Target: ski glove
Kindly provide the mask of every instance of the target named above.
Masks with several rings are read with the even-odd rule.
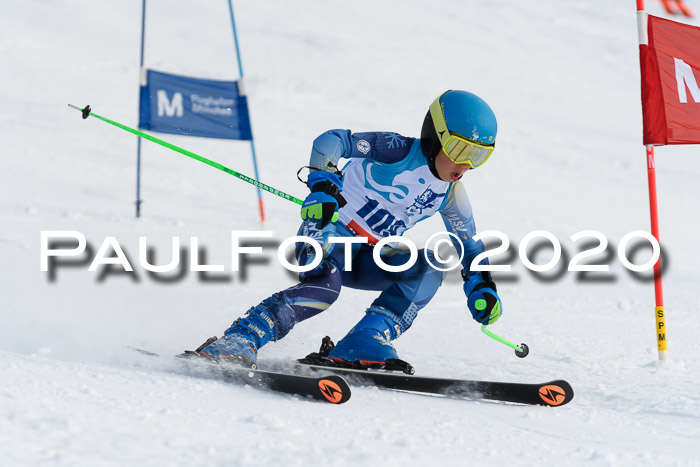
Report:
[[[345,199],[340,193],[343,187],[343,182],[342,173],[339,172],[335,173],[323,170],[317,170],[310,173],[306,182],[311,191],[303,203],[301,210],[301,218],[304,220],[312,220],[317,222],[317,228],[322,229],[331,222],[336,222],[339,216],[338,210],[347,204]]]
[[[468,299],[468,307],[473,317],[473,319],[482,324],[487,325],[491,324],[498,320],[502,312],[502,307],[500,299],[496,292],[496,286],[489,273],[485,272],[472,272],[466,275],[462,274],[464,281],[464,291]]]

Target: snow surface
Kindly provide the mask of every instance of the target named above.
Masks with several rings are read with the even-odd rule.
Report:
[[[230,231],[259,229],[255,189],[207,166],[150,143],[143,143],[143,218],[134,220],[136,137],[94,119],[84,121],[65,104],[90,105],[99,114],[134,127],[137,123],[140,1],[30,0],[4,2],[0,23],[0,122],[3,158],[0,173],[0,290],[0,465],[417,465],[447,463],[470,465],[700,465],[700,388],[698,258],[700,160],[694,147],[658,148],[657,161],[661,231],[667,266],[664,285],[670,359],[657,361],[651,282],[635,280],[615,256],[616,245],[626,232],[649,229],[645,157],[642,145],[635,2],[388,1],[239,1],[235,5],[262,181],[300,197],[305,193],[294,172],[306,163],[312,139],[326,129],[387,130],[417,136],[425,110],[437,94],[449,88],[472,90],[490,102],[499,119],[498,148],[487,165],[464,177],[480,229],[506,232],[515,247],[529,231],[554,232],[570,258],[579,248],[568,236],[583,230],[598,229],[610,239],[610,272],[603,281],[580,281],[575,273],[533,275],[514,257],[512,273],[497,275],[505,313],[492,330],[513,341],[529,343],[531,356],[517,360],[511,350],[484,336],[468,314],[458,278],[453,274],[396,347],[424,375],[530,382],[564,378],[576,388],[573,403],[557,409],[442,399],[357,387],[347,405],[333,406],[182,375],[133,353],[126,346],[143,347],[169,355],[198,345],[266,296],[295,282],[276,262],[274,248],[266,248],[267,264],[252,264],[246,274],[210,273],[206,281],[193,271],[167,281],[150,275],[138,265],[138,237],[147,236],[161,264],[169,258],[172,237],[198,237],[209,264],[230,264]],[[154,69],[216,79],[236,79],[237,70],[226,2],[151,0],[148,7],[146,65]],[[75,230],[82,232],[95,252],[107,236],[115,236],[135,266],[136,273],[88,272],[90,258],[57,268],[53,277],[40,270],[40,231]],[[260,363],[289,360],[315,350],[324,334],[339,339],[358,319],[375,294],[345,289],[337,303],[321,316],[298,325],[287,338],[262,350]],[[168,140],[252,176],[248,143],[160,135]],[[279,241],[296,232],[299,210],[288,202],[266,194],[267,226]],[[419,244],[443,225],[435,218],[407,234]],[[662,15],[659,3],[647,2],[650,13]],[[645,262],[649,251],[640,251],[635,262]],[[549,260],[546,248],[536,262]]]

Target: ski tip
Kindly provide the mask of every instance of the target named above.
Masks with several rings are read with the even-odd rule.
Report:
[[[541,385],[538,389],[538,393],[543,405],[550,406],[558,406],[565,405],[573,399],[574,393],[573,389],[569,383],[563,380],[555,380]]]
[[[347,402],[351,396],[351,390],[349,385],[345,379],[338,375],[329,375],[329,376],[318,378],[318,384],[321,395],[329,402],[335,404],[341,404]]]

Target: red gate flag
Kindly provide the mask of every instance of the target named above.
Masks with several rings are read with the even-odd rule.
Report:
[[[696,144],[700,143],[700,90],[696,76],[700,78],[700,28],[648,15],[648,45],[640,45],[640,57],[642,81],[643,141],[644,145]]]

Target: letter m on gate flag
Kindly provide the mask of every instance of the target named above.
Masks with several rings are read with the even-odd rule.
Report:
[[[252,140],[252,135],[246,96],[241,81],[223,81],[192,78],[143,69],[140,93],[140,110],[139,127],[146,130],[192,136],[245,140]]]
[[[648,15],[648,46],[640,48],[642,83],[643,141],[645,145],[696,144],[700,143],[700,89],[697,82],[700,77],[700,28]]]

